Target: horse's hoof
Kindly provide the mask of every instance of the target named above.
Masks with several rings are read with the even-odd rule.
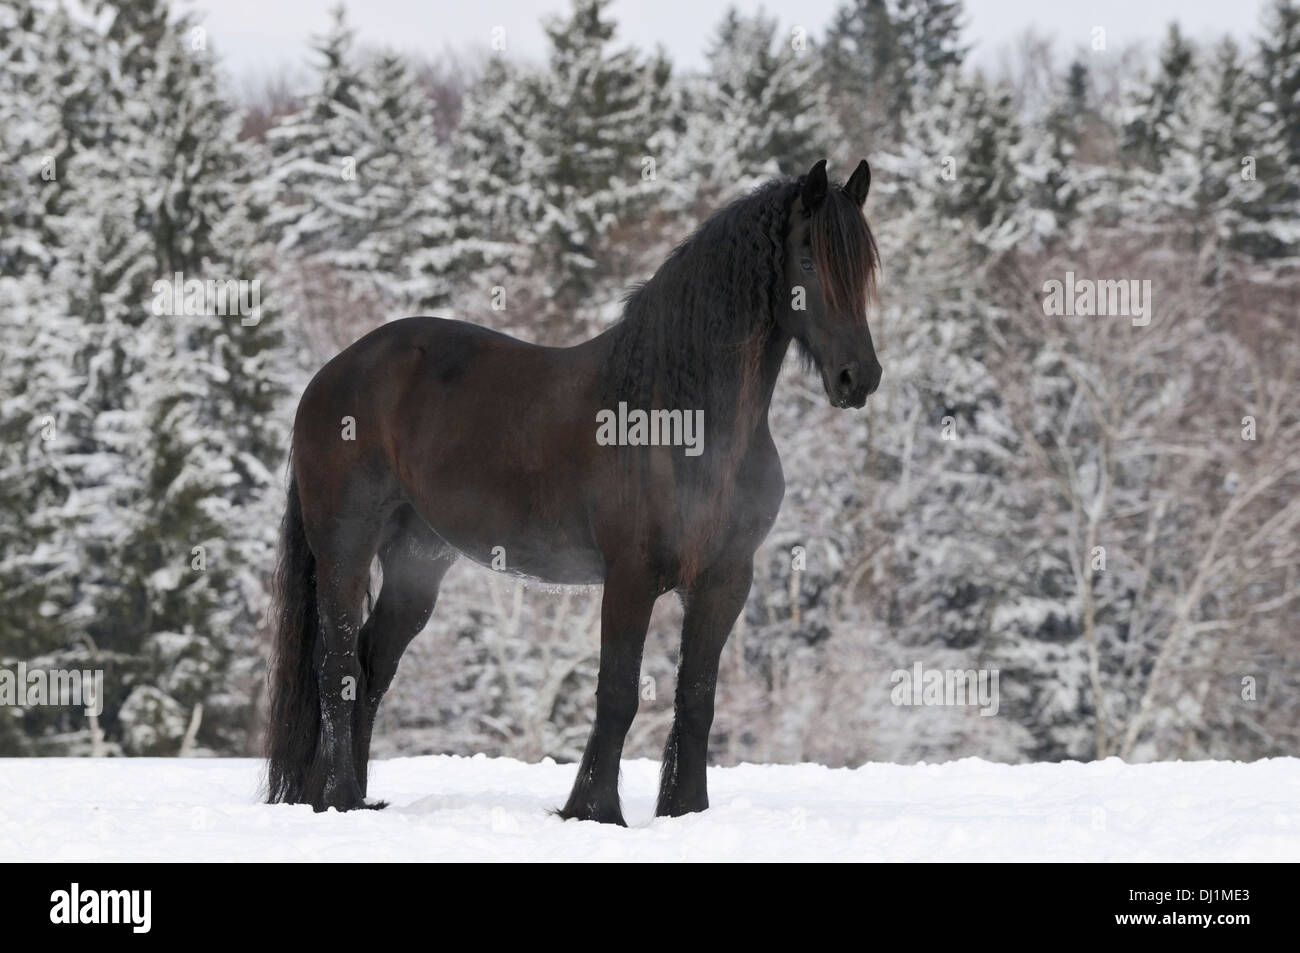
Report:
[[[599,808],[593,805],[586,805],[578,808],[567,806],[561,809],[556,809],[552,813],[564,820],[593,821],[598,823],[609,824],[626,828],[627,826],[619,807],[609,808]]]
[[[324,795],[321,799],[313,801],[313,809],[318,813],[325,812],[332,808],[340,813],[360,809],[365,809],[370,807],[358,791],[346,795],[339,792]]]
[[[707,796],[689,797],[668,796],[661,798],[656,806],[655,817],[678,817],[707,810],[709,806]]]

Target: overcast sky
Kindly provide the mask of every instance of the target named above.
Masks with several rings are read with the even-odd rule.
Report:
[[[993,63],[1000,48],[1027,27],[1034,26],[1058,39],[1064,51],[1086,44],[1094,26],[1106,28],[1108,45],[1115,50],[1134,40],[1156,43],[1171,20],[1177,19],[1191,38],[1218,36],[1226,31],[1244,40],[1256,35],[1261,0],[1091,0],[966,0],[967,35],[977,62]],[[362,44],[387,46],[432,55],[447,49],[488,51],[492,28],[504,26],[509,50],[525,57],[539,59],[545,50],[539,19],[543,15],[568,10],[568,0],[354,0],[346,5]],[[180,5],[204,12],[210,40],[236,76],[247,76],[306,64],[309,37],[325,28],[333,0],[180,0]],[[663,43],[676,63],[686,67],[699,65],[717,23],[733,0],[615,0],[613,7],[622,40],[646,46]],[[804,26],[813,37],[821,34],[840,0],[769,0],[763,4],[736,2],[743,9],[763,8],[788,26]]]

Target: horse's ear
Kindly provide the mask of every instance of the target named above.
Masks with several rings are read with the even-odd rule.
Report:
[[[806,176],[801,195],[801,199],[804,211],[811,212],[820,206],[825,200],[828,188],[828,183],[826,171],[827,160],[822,159],[814,164]]]
[[[861,207],[864,203],[869,190],[871,175],[867,160],[862,159],[844,188],[845,193]]]

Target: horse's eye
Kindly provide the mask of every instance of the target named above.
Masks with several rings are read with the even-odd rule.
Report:
[[[802,270],[810,273],[814,270],[814,266],[812,260],[808,258],[803,258],[800,263]]]

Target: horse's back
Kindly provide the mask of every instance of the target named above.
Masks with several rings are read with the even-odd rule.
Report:
[[[355,341],[324,366],[318,376],[327,375],[336,364],[335,371],[352,375],[372,372],[391,373],[394,360],[418,355],[429,372],[446,377],[465,369],[484,351],[523,353],[545,352],[555,350],[526,342],[497,331],[462,321],[436,317],[424,316],[404,318],[384,324]]]
[[[299,417],[345,407],[373,403],[396,410],[392,405],[414,389],[434,390],[455,385],[473,385],[471,371],[477,364],[512,364],[537,376],[534,380],[546,377],[544,370],[560,350],[528,343],[496,331],[461,321],[435,317],[410,317],[387,323],[364,335],[327,362],[310,382],[300,403]],[[525,381],[514,380],[514,390]]]

